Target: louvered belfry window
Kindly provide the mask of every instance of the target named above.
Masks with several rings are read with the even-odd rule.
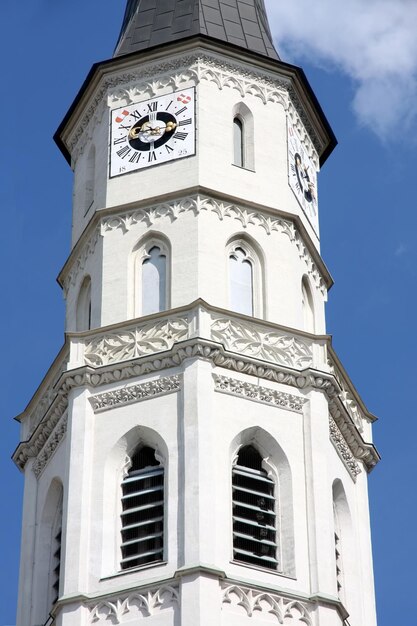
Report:
[[[132,456],[132,466],[122,484],[122,540],[121,549],[122,553],[121,568],[123,570],[157,562],[163,560],[164,503],[164,470],[156,459],[154,450],[149,447],[142,447]]]
[[[235,560],[249,564],[276,570],[278,566],[277,555],[277,547],[275,484],[268,476],[262,465],[262,457],[252,444],[241,448],[238,455],[237,464],[233,467],[232,478],[233,500],[233,554]]]

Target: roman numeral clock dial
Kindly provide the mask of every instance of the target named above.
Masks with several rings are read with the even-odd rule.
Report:
[[[309,221],[318,236],[318,214],[317,191],[317,170],[313,161],[308,154],[294,126],[288,121],[288,155],[289,177],[289,184]]]
[[[195,151],[195,89],[191,88],[117,109],[111,112],[110,178],[158,164],[194,155]]]

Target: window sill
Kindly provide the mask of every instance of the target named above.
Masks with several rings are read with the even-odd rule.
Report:
[[[137,573],[141,571],[152,569],[159,567],[165,566],[169,563],[166,561],[159,561],[157,562],[140,566],[124,570],[121,570],[112,574],[100,578],[100,582],[109,580],[123,576],[133,573]]]
[[[251,570],[255,570],[264,573],[262,574],[269,573],[273,575],[273,576],[277,576],[288,579],[293,580],[297,580],[296,575],[287,574],[281,571],[255,565],[251,565],[246,563],[235,560],[231,560],[229,564],[237,566],[247,569]]]
[[[236,165],[237,164],[232,163],[231,165],[236,168],[240,170],[246,171],[248,172],[255,173],[257,172],[253,169],[248,167]]]

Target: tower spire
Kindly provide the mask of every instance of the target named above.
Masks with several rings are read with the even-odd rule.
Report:
[[[279,58],[275,50],[263,0],[191,0],[128,0],[121,31],[114,55],[116,57],[166,43],[183,39],[195,35],[203,35],[244,48],[275,59]]]

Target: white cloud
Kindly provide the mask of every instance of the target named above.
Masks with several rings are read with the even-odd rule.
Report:
[[[305,59],[322,67],[341,70],[352,79],[355,87],[353,106],[360,123],[366,125],[384,139],[388,139],[399,129],[404,129],[404,122],[409,129],[417,119],[417,0],[266,0],[271,26],[280,56],[284,60],[300,62]]]

